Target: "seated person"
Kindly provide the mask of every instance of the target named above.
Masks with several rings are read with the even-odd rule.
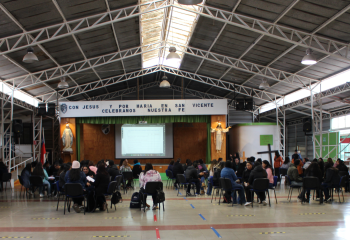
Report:
[[[211,164],[209,170],[209,178],[207,190],[206,194],[209,196],[211,195],[212,191],[212,187],[213,187],[210,181],[210,178],[213,178],[213,180],[214,186],[218,186],[219,179],[220,177],[221,171],[224,166],[224,164],[222,168],[221,168],[217,167],[218,168],[215,168],[217,161],[218,160],[214,159]],[[216,173],[216,178],[214,182],[214,178],[214,177]]]
[[[174,164],[173,169],[173,175],[175,179],[176,179],[174,185],[176,189],[178,186],[177,174],[183,174],[184,172],[184,171],[183,167],[181,163],[181,159],[179,157]]]
[[[121,174],[118,168],[118,167],[114,162],[113,160],[108,160],[108,164],[109,163],[107,167],[107,171],[110,176],[111,180],[111,181],[115,181],[115,177],[118,175],[122,175]]]
[[[47,172],[49,176],[58,176],[58,172],[60,168],[60,165],[58,161],[55,161],[53,165],[50,167],[48,172]]]
[[[290,164],[290,158],[288,157],[287,156],[281,167],[281,169],[288,169]]]
[[[304,171],[309,167],[311,163],[309,159],[308,158],[304,158],[303,161],[303,167]]]
[[[59,186],[62,190],[64,189],[65,181],[65,176],[68,170],[69,171],[71,169],[71,165],[66,163],[62,165],[59,172],[58,171],[59,175]]]
[[[35,167],[32,173],[32,176],[40,176],[42,178],[44,186],[45,185],[46,185],[48,190],[47,194],[48,198],[51,194],[51,185],[48,180],[49,180],[48,175],[45,169],[43,169],[43,166],[41,162],[38,162]],[[39,190],[40,192],[40,197],[44,197],[43,190],[43,189],[41,186]]]
[[[294,160],[294,163],[291,163],[288,169],[287,174],[291,181],[291,183],[292,185],[301,186],[303,185],[303,181],[302,177],[300,177],[298,170],[298,168],[296,168],[300,165],[300,161],[301,160],[298,159]]]
[[[132,170],[133,174],[133,178],[135,179],[139,179],[139,175],[141,174],[142,170],[142,168],[140,162],[139,163],[137,159],[134,160],[134,165]]]
[[[120,167],[120,171],[121,173],[126,172],[132,172],[131,167],[131,165],[129,164],[127,159],[123,159],[125,160],[123,161],[121,166]],[[124,179],[125,183],[127,180],[126,187],[131,187],[132,181],[133,183],[133,179],[131,178],[127,179]]]
[[[23,187],[28,188],[26,189],[30,189],[31,185],[30,183],[31,169],[31,165],[29,162],[23,170],[22,169],[21,175],[23,183]],[[29,194],[32,194],[31,190],[30,192],[29,190]]]
[[[303,165],[304,165],[302,161],[299,159],[297,160],[299,160],[299,164],[297,165],[294,164],[294,163],[296,159],[293,158],[291,162],[291,163],[295,165],[298,171],[299,176],[302,177],[303,177]]]
[[[251,172],[253,168],[253,163],[248,161],[246,165],[246,168],[244,172],[243,173],[241,181],[242,182],[245,189],[246,197],[246,201],[247,201],[245,205],[250,205],[253,199],[251,199],[251,195],[249,185],[249,179]]]
[[[88,165],[90,170],[96,174],[97,170],[97,168],[92,161],[89,161]]]
[[[65,183],[77,183],[81,184],[84,190],[92,184],[88,183],[85,175],[81,170],[80,172],[80,163],[76,160],[72,162],[72,166],[70,171],[69,169],[66,173],[65,178]],[[83,197],[79,198],[73,198],[73,202],[74,202],[73,208],[76,213],[80,213],[80,208],[82,208]]]
[[[235,159],[234,157],[234,162],[232,163],[232,167],[235,172],[235,174],[238,170],[238,168],[240,164],[240,159],[236,157]]]
[[[174,160],[171,160],[168,166],[167,170],[171,171],[173,173]]]
[[[253,184],[255,179],[262,178],[267,178],[267,174],[265,170],[262,166],[259,161],[256,161],[255,164],[254,169],[251,171],[248,182],[248,186],[251,190],[253,188]],[[263,192],[259,192],[257,193],[259,200],[260,198],[260,204],[261,202],[264,206],[268,204],[267,203],[265,200],[265,193]],[[254,197],[254,192],[250,191],[251,193],[250,199],[253,201]],[[251,204],[251,203],[252,202],[248,203],[248,202],[244,205],[247,206]]]
[[[320,185],[323,179],[322,173],[316,159],[316,162],[311,163],[305,172],[305,177],[313,177],[318,178]],[[298,197],[299,200],[304,201],[309,201],[310,195],[310,190],[307,190],[307,196],[305,199],[305,190],[303,189],[301,193]],[[319,191],[316,191],[316,199],[319,198]],[[324,199],[320,199],[320,203],[322,203]],[[321,184],[320,186],[319,184],[319,190],[320,188]]]
[[[187,182],[190,183],[194,183],[196,187],[196,194],[194,195],[200,195],[200,180],[197,169],[197,164],[195,164],[193,165],[191,161],[188,161],[187,163],[187,167],[185,171],[185,177]],[[190,190],[191,186],[191,184],[188,184],[187,191],[187,195],[191,196]]]
[[[140,185],[140,192],[144,194],[147,182],[162,182],[161,177],[158,171],[154,170],[153,171],[153,167],[151,163],[146,163],[145,167],[145,171],[141,173],[139,177]],[[153,194],[152,193],[153,205],[152,210],[156,210],[157,209],[156,194],[157,193]],[[151,206],[146,203],[146,207],[148,208]]]
[[[331,188],[333,184],[334,185],[338,185],[340,181],[339,171],[338,169],[334,167],[331,167],[327,169],[325,179],[323,183],[321,185],[323,188],[324,193],[325,197],[325,202],[329,201],[330,196],[329,193],[329,188]]]
[[[269,179],[269,187],[272,188],[274,183],[274,181],[273,170],[271,165],[268,160],[263,160],[262,164],[263,170],[264,168],[267,174],[267,178]]]
[[[236,182],[238,179],[233,169],[232,168],[231,161],[227,161],[225,162],[225,166],[221,171],[221,177],[230,179],[232,187],[232,192],[231,195],[234,203],[237,202],[236,197],[236,191],[233,191],[235,189],[239,189],[238,193],[239,195],[239,203],[244,204],[246,203],[244,191],[244,187]]]
[[[95,188],[96,206],[100,208],[100,211],[105,211],[107,207],[106,200],[104,194],[107,193],[108,188],[110,180],[110,177],[107,171],[106,167],[104,163],[100,163],[98,166],[97,173],[95,176],[95,180],[94,184]]]
[[[198,162],[198,168],[200,171],[201,172],[206,171],[204,172],[208,172],[208,170],[205,163],[204,163],[202,159],[199,159]]]

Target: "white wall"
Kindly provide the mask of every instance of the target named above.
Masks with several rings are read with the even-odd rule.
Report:
[[[253,156],[257,159],[258,158],[262,158],[262,160],[269,160],[268,154],[257,154],[257,152],[268,151],[268,146],[260,146],[260,135],[273,135],[273,145],[271,146],[271,150],[278,150],[280,141],[280,126],[274,125],[253,125],[256,124],[265,124],[263,123],[252,123],[252,125],[243,124],[239,124],[230,129],[230,153],[232,154],[236,152],[240,153],[241,161],[244,155],[245,158]],[[274,157],[274,154],[271,156]]]

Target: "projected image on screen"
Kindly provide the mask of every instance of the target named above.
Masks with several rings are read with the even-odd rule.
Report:
[[[166,156],[165,124],[144,124],[146,125],[138,124],[124,124],[121,128],[121,152],[123,157],[151,156]]]

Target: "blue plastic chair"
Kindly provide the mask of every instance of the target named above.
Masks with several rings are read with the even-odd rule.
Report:
[[[269,187],[269,189],[273,190],[274,192],[276,203],[277,205],[277,200],[275,188],[276,188],[278,181],[278,176],[275,176],[273,177],[274,179],[273,187]]]

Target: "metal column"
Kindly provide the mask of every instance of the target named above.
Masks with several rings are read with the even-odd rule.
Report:
[[[285,113],[284,109],[283,112],[279,106],[278,107],[279,100],[278,103],[276,100],[276,122],[277,126],[281,126],[279,130],[280,140],[279,146],[278,149],[280,150],[281,154],[285,160],[286,155],[285,146],[285,131],[286,133],[285,124]],[[284,104],[284,97],[281,101],[283,101],[282,107]],[[279,114],[281,114],[282,121],[281,119],[280,119]]]
[[[9,170],[11,170],[11,163],[12,159],[16,159],[11,157],[14,155],[14,151],[12,151],[12,131],[13,109],[13,90],[11,90],[11,93],[6,94],[1,92],[1,136],[2,148],[1,152],[2,160],[8,167]],[[9,124],[5,129],[5,124],[7,120]]]
[[[40,161],[41,146],[42,132],[42,117],[37,117],[34,111],[32,116],[33,130],[33,161]]]

